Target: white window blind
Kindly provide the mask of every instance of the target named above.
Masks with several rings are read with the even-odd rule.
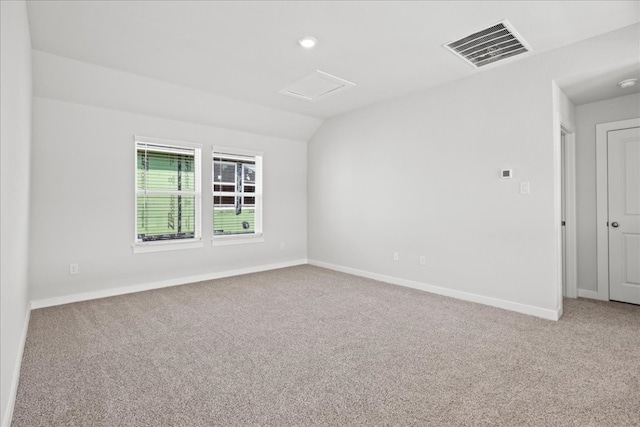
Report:
[[[213,218],[214,239],[217,236],[262,235],[262,156],[224,150],[219,151],[214,150],[212,160]]]
[[[201,191],[200,168],[200,149],[175,143],[149,142],[137,137],[136,144],[136,243],[187,240],[192,241],[201,239],[200,224]]]

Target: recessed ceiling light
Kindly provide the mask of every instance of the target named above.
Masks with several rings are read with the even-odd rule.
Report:
[[[637,83],[638,79],[634,78],[630,79],[627,79],[619,82],[618,85],[619,86],[622,88],[627,88],[633,86]]]
[[[317,39],[313,37],[309,36],[305,36],[307,37],[303,37],[298,40],[298,44],[304,48],[309,49],[314,47],[317,43]]]

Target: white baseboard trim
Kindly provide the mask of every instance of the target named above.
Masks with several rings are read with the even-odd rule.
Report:
[[[4,418],[2,421],[2,427],[9,427],[11,424],[19,381],[21,368],[21,364],[24,352],[26,341],[30,317],[30,310],[28,307],[23,326],[22,333],[18,349],[18,353],[14,369],[13,376],[9,393],[9,399]]]
[[[202,275],[189,276],[157,282],[145,283],[90,292],[69,295],[31,301],[31,309],[36,309],[83,301],[115,296],[144,291],[198,282],[271,270],[307,264],[307,259],[299,259],[284,262],[250,267],[211,273]]]
[[[562,309],[554,310],[547,309],[514,302],[451,289],[385,275],[360,270],[315,260],[309,260],[309,264],[354,275],[372,279],[392,284],[416,289],[428,292],[458,299],[482,304],[542,318],[557,321],[560,317],[562,313]]]
[[[578,297],[583,298],[594,299],[599,300],[606,301],[610,300],[608,298],[604,298],[597,293],[599,292],[588,290],[578,289],[577,292],[578,293]]]

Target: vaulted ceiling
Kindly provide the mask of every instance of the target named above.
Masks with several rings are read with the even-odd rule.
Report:
[[[34,49],[250,102],[319,118],[327,118],[386,99],[453,81],[479,72],[441,46],[506,19],[530,46],[534,55],[639,22],[640,2],[636,1],[427,1],[423,2],[277,1],[129,1],[29,1],[28,6],[32,43]],[[312,102],[280,95],[279,90],[315,72],[320,70],[355,83],[354,87]],[[314,36],[319,42],[314,49],[304,49],[296,43],[301,36]]]

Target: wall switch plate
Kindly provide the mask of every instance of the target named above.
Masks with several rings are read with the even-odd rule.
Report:
[[[285,242],[281,242],[280,245],[280,249],[283,250],[285,249]]]
[[[79,273],[79,266],[77,263],[73,263],[69,265],[69,273],[70,275],[74,275]]]
[[[422,266],[426,266],[426,256],[422,255],[419,258],[419,264]]]
[[[398,252],[394,252],[393,257],[394,261],[399,261],[399,254]]]
[[[520,193],[523,194],[529,194],[530,192],[530,183],[528,182],[521,182],[520,185]]]

